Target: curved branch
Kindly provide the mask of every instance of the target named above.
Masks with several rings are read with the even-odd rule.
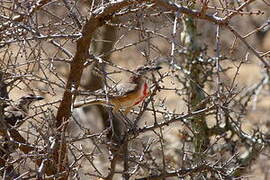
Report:
[[[89,56],[89,50],[91,41],[95,31],[97,29],[105,23],[105,21],[113,18],[113,13],[120,10],[125,7],[131,5],[140,4],[138,3],[147,2],[144,0],[139,0],[135,1],[131,0],[121,1],[116,1],[112,3],[109,3],[95,10],[91,15],[89,19],[83,27],[82,31],[82,35],[77,41],[76,53],[71,63],[70,71],[63,98],[58,109],[56,120],[56,127],[64,133],[67,123],[66,123],[70,116],[71,111],[72,97],[72,91],[77,90],[80,84],[80,81],[84,67],[84,64]],[[62,145],[57,147],[54,152],[54,159],[61,172],[66,168],[67,162],[67,155],[66,150],[67,152],[66,144],[63,142],[57,142]],[[63,179],[67,179],[67,176],[62,178]]]

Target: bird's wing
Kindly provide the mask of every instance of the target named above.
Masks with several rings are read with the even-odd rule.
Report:
[[[10,106],[5,108],[4,117],[5,120],[9,125],[14,126],[22,123],[24,118],[28,115],[24,112],[14,107],[12,107]]]
[[[126,82],[128,83],[122,83],[117,85],[116,88],[116,94],[114,95],[118,96],[122,96],[128,94],[137,90],[138,86],[136,83],[132,83]]]

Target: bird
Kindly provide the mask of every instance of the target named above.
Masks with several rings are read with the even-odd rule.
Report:
[[[0,132],[1,138],[0,136],[1,141],[0,146],[0,160],[1,158],[0,165],[2,167],[7,167],[0,171],[0,174],[5,171],[5,177],[8,179],[14,179],[18,177],[19,175],[14,168],[13,164],[8,164],[7,161],[10,156],[8,155],[14,152],[19,146],[15,143],[10,143],[14,141],[15,140],[16,142],[18,137],[18,133],[15,129],[22,125],[28,115],[28,112],[32,103],[36,101],[43,100],[44,98],[45,97],[35,95],[33,94],[26,94],[18,99],[13,105],[2,104],[3,110],[3,118],[1,118],[0,126],[1,124]]]
[[[13,127],[18,127],[22,125],[25,119],[28,115],[28,114],[31,104],[37,101],[45,99],[44,98],[44,97],[32,94],[26,94],[18,99],[14,104],[15,105],[9,105],[4,108],[4,119],[7,125]]]
[[[144,75],[149,72],[157,71],[162,68],[161,66],[153,65],[147,65],[145,66],[141,66],[135,69],[131,76],[129,78],[127,82],[119,83],[115,88],[115,92],[111,94],[107,95],[108,99],[106,99],[106,95],[102,98],[89,99],[77,102],[74,103],[73,108],[78,108],[83,106],[94,105],[108,105],[113,107],[113,111],[116,112],[120,110],[121,109],[125,109],[124,113],[125,115],[129,113],[133,106],[134,106],[142,102],[145,98],[149,96],[149,86],[146,81]]]

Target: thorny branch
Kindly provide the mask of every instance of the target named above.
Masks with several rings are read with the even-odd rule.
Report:
[[[11,137],[1,140],[1,145],[11,144],[15,147],[11,153],[2,153],[0,172],[4,178],[10,167],[16,176],[24,178],[53,178],[66,179],[70,177],[80,179],[84,176],[107,179],[121,176],[126,179],[158,179],[170,177],[213,178],[217,179],[238,178],[246,174],[247,167],[260,165],[256,161],[261,157],[268,158],[262,153],[269,149],[269,134],[262,131],[261,126],[269,127],[269,123],[262,114],[270,112],[261,104],[269,95],[269,63],[268,59],[269,49],[264,52],[259,52],[258,44],[251,42],[249,38],[268,27],[270,23],[265,23],[257,30],[247,32],[237,22],[245,21],[242,16],[261,16],[262,9],[255,13],[247,8],[259,7],[260,3],[254,0],[230,2],[217,0],[216,4],[210,1],[193,2],[165,0],[150,0],[82,1],[56,1],[40,0],[35,3],[29,2],[6,1],[0,3],[1,34],[0,46],[1,59],[0,63],[1,71],[6,77],[0,81],[7,81],[8,89],[0,87],[1,93],[13,98],[1,97],[0,112],[1,125],[5,120],[4,109],[6,103],[15,104],[16,95],[29,92],[46,96],[46,103],[31,107],[23,127],[18,129],[11,129],[9,135],[4,135],[7,128],[3,128],[4,137]],[[83,71],[87,68],[93,66],[93,62],[107,67],[103,71],[97,67],[90,69],[106,79],[105,87],[106,95],[122,80],[117,79],[117,75],[135,73],[131,70],[139,64],[161,64],[163,71],[145,78],[152,83],[151,94],[145,102],[126,116],[122,117],[123,121],[116,141],[107,137],[113,127],[115,113],[111,115],[111,126],[106,129],[98,128],[99,117],[92,106],[78,111],[71,108],[78,95],[87,95],[91,98],[97,97],[99,93],[80,89],[81,80],[84,80]],[[97,54],[95,44],[107,45],[108,39],[102,38],[102,28],[108,26],[116,28],[118,33],[113,49]],[[194,128],[191,121],[196,119],[206,124],[204,134],[210,145],[200,152],[194,150],[194,139],[198,137],[198,128]],[[249,64],[263,72],[263,78],[259,78],[249,90],[245,90],[245,78],[240,80],[242,72]],[[198,47],[196,52],[182,42],[185,17],[189,17],[195,22],[188,31],[193,31],[192,38],[185,37],[187,42]],[[192,107],[190,99],[197,96],[189,97],[190,84],[195,84],[205,98]],[[246,51],[250,51],[265,67],[258,65]],[[202,39],[207,45],[196,44],[193,40]],[[235,36],[235,41],[227,36],[224,31]],[[196,67],[200,72],[195,76],[196,71],[186,67]],[[246,128],[246,122],[251,122],[252,130]],[[227,51],[228,44],[233,44],[231,51]],[[217,27],[217,33],[212,32],[213,26]],[[26,164],[30,167],[25,169],[19,167]],[[189,56],[193,56],[192,61],[186,61]],[[216,40],[216,46],[209,39]],[[260,125],[256,125],[258,119],[260,119]],[[78,171],[82,167],[90,168]],[[243,43],[237,44],[237,39]],[[107,56],[109,60],[101,59]],[[264,7],[268,4],[263,1]],[[34,169],[32,163],[36,163]]]

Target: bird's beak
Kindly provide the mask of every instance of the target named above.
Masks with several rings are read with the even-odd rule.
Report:
[[[35,99],[38,100],[43,100],[45,98],[42,96],[36,96]]]
[[[162,67],[160,66],[150,66],[149,69],[149,71],[156,71],[162,69]]]
[[[155,69],[153,70],[159,70],[163,68],[161,66],[157,66],[153,68]]]

